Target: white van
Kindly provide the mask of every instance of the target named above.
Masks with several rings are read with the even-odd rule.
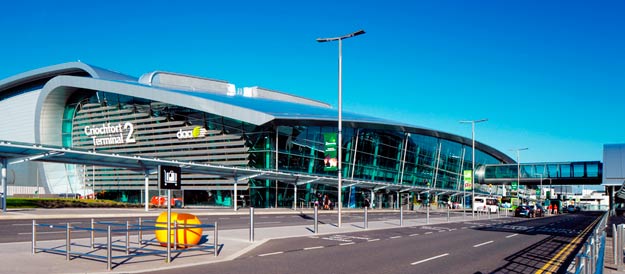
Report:
[[[474,197],[473,202],[473,211],[480,212],[486,212],[495,213],[497,212],[499,207],[498,204],[498,200],[495,198],[493,198],[477,196],[478,197]]]

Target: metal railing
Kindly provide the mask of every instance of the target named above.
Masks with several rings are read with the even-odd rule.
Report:
[[[145,221],[138,217],[138,222],[132,225],[129,221],[123,222],[99,221],[91,220],[91,227],[74,226],[69,223],[62,225],[39,223],[35,220],[32,221],[32,231],[31,250],[32,254],[43,252],[64,254],[68,261],[73,258],[84,258],[99,261],[106,261],[108,270],[112,270],[113,260],[122,259],[118,264],[119,265],[134,257],[168,254],[167,262],[171,261],[171,247],[173,246],[174,252],[179,253],[194,251],[201,251],[212,250],[213,256],[218,256],[220,248],[224,246],[218,242],[218,224],[188,224],[173,222],[173,234],[167,237],[166,250],[163,250],[163,244],[155,238],[144,240],[144,231],[154,232],[168,229],[166,222]],[[179,229],[183,230],[189,228],[213,228],[213,240],[211,245],[207,239],[204,243],[190,244],[177,242]],[[37,232],[39,227],[44,227],[48,229],[56,229],[65,230],[65,244],[48,248],[37,246]],[[77,231],[90,232],[89,245],[82,244],[77,240],[72,240],[72,233]],[[97,243],[96,234],[106,234],[106,243]],[[137,238],[136,245],[131,248],[131,232],[137,232]],[[176,243],[169,243],[172,235],[176,239]],[[115,236],[119,239],[114,239],[113,233],[124,236]],[[103,251],[106,255],[101,255]],[[114,251],[118,255],[113,255]],[[123,252],[123,256],[118,254]],[[204,236],[208,239],[208,235]]]
[[[592,228],[592,232],[583,245],[580,251],[576,254],[573,262],[566,268],[573,272],[571,273],[580,274],[603,273],[603,266],[605,250],[606,231],[605,230],[608,218],[608,211],[601,218],[599,222]]]

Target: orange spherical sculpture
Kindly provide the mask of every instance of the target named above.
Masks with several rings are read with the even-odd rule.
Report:
[[[178,247],[184,248],[188,245],[194,245],[198,244],[202,237],[203,228],[195,226],[201,225],[200,220],[193,214],[171,212],[171,220],[170,227],[171,225],[170,241],[171,245],[178,244]],[[155,230],[156,239],[160,242],[161,246],[167,246],[167,212],[163,212],[157,217],[155,226],[160,229]],[[178,231],[175,233],[174,224],[177,220]],[[177,240],[174,238],[177,233]]]

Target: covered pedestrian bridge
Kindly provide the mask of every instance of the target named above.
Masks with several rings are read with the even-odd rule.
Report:
[[[542,184],[563,185],[600,185],[602,181],[603,164],[598,161],[582,161],[580,162],[556,162],[534,163],[508,164],[501,164],[483,165],[476,169],[476,179],[478,184],[491,184],[495,185],[502,184],[509,184],[518,180],[521,185],[538,185]]]

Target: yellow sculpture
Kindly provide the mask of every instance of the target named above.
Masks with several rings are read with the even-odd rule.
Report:
[[[172,247],[177,243],[179,248],[184,248],[190,245],[197,245],[201,239],[203,231],[201,227],[195,227],[201,224],[200,220],[193,214],[171,212],[171,220],[170,227],[171,225],[170,242]],[[156,220],[156,227],[160,229],[155,230],[156,239],[160,242],[161,246],[167,246],[167,212],[162,212]],[[178,240],[174,239],[175,234],[174,223],[176,220],[178,224],[177,235]]]

